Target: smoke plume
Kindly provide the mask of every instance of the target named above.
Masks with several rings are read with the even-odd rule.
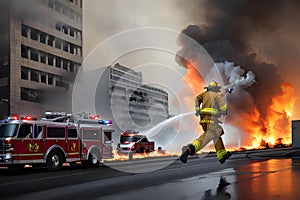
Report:
[[[290,59],[289,51],[294,52],[300,48],[293,45],[289,45],[292,49],[283,53],[282,50],[287,50],[287,43],[274,41],[280,38],[289,41],[286,37],[282,36],[283,29],[289,32],[292,37],[296,36],[291,32],[299,29],[292,26],[296,23],[289,23],[285,24],[285,22],[295,22],[294,18],[296,14],[288,15],[288,12],[299,13],[295,11],[299,8],[300,4],[298,1],[290,1],[268,0],[264,1],[254,0],[235,1],[231,0],[227,1],[212,0],[210,1],[201,1],[201,5],[205,12],[205,24],[189,25],[181,33],[190,37],[203,46],[217,64],[212,67],[211,71],[204,75],[205,81],[212,77],[214,68],[218,70],[222,75],[224,84],[231,84],[235,83],[237,86],[233,95],[228,95],[228,100],[230,111],[228,121],[231,125],[235,125],[243,134],[242,138],[248,138],[241,142],[245,145],[249,145],[249,134],[255,141],[254,131],[249,129],[249,126],[258,127],[257,132],[263,133],[261,139],[266,138],[274,133],[274,124],[284,121],[288,123],[290,115],[283,105],[274,107],[278,99],[287,94],[286,83],[282,75],[282,70],[284,66],[288,71],[292,66],[286,66],[290,63]],[[178,41],[182,48],[179,50],[180,54],[193,61],[196,53],[195,48],[188,43],[179,36]],[[186,60],[177,57],[176,60],[181,66],[186,66]],[[275,111],[280,117],[273,122],[271,118]],[[295,104],[295,97],[292,94],[291,105]],[[294,93],[289,84],[289,95]],[[300,63],[299,58],[292,58],[298,63]],[[290,126],[290,124],[285,124],[280,123],[284,126]],[[281,130],[287,130],[283,126]]]

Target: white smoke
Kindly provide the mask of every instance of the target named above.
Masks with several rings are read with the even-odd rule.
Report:
[[[239,66],[234,66],[234,63],[225,61],[226,62],[216,63],[214,65],[210,71],[207,75],[205,79],[207,82],[212,80],[225,84],[227,81],[232,87],[235,86],[242,86],[240,87],[245,88],[249,87],[255,83],[255,75],[252,71],[248,71],[247,73]],[[220,73],[222,76],[221,78],[219,75]],[[219,80],[217,79],[222,79],[223,80]]]

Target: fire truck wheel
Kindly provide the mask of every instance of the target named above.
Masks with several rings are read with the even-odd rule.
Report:
[[[100,155],[101,155],[99,151],[100,150],[95,150],[95,149],[93,150],[89,153],[88,160],[83,164],[87,167],[98,167],[100,163],[99,161],[100,159]]]
[[[50,171],[56,171],[61,169],[62,168],[63,160],[61,153],[58,151],[55,150],[53,151],[48,155],[46,164],[47,166],[47,170]]]
[[[89,161],[88,159],[89,164],[91,167],[95,167],[99,165],[99,162],[97,153],[93,153],[89,154]]]

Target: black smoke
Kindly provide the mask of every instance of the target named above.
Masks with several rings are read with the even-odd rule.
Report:
[[[183,29],[182,33],[192,38],[200,44],[208,52],[215,62],[223,62],[228,61],[233,62],[247,71],[252,71],[255,75],[256,84],[247,89],[253,98],[254,105],[258,110],[261,118],[254,121],[261,121],[262,127],[262,131],[266,133],[267,127],[262,126],[267,118],[267,111],[272,103],[272,97],[277,96],[282,94],[281,86],[285,81],[282,74],[283,69],[291,70],[295,67],[295,63],[300,63],[299,59],[296,55],[300,48],[290,43],[291,39],[281,33],[289,33],[293,37],[300,33],[300,28],[295,27],[300,16],[300,2],[295,0],[282,1],[278,0],[229,0],[225,1],[219,0],[211,0],[207,1],[201,1],[201,7],[205,12],[205,23],[200,24],[190,25]],[[252,108],[250,105],[245,105],[243,100],[235,96],[227,98],[235,111],[250,112]],[[181,52],[192,48],[179,35],[178,42],[181,47]],[[179,64],[184,66],[184,59],[175,59]]]

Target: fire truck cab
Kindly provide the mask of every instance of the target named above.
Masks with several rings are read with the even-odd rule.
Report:
[[[111,120],[87,119],[75,119],[69,120],[71,115],[66,115],[63,117],[57,117],[53,119],[49,118],[45,118],[41,120],[28,116],[20,118],[14,116],[0,122],[0,166],[12,167],[28,165],[45,165],[49,171],[55,171],[62,168],[64,162],[72,164],[78,162],[90,166],[96,166],[104,158],[113,158],[112,147],[112,136],[113,130],[111,126]]]

